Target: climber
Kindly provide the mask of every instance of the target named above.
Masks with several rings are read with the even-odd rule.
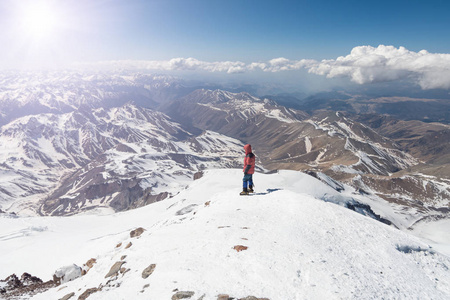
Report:
[[[243,170],[244,174],[243,181],[243,191],[239,194],[242,195],[249,195],[249,193],[253,193],[254,192],[253,187],[253,179],[252,177],[254,173],[255,167],[255,156],[252,152],[252,149],[250,144],[248,144],[244,146],[245,153],[246,155],[244,159],[244,166]]]

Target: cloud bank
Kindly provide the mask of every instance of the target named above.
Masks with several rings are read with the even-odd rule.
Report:
[[[350,54],[346,56],[341,56],[334,60],[324,60],[309,68],[309,72],[320,75],[324,75],[329,78],[340,77],[347,77],[359,84],[392,81],[403,79],[412,79],[424,89],[432,89],[437,88],[450,89],[450,54],[444,54],[430,53],[425,50],[417,52],[410,51],[403,47],[397,48],[390,46],[379,45],[377,48],[369,46],[361,46],[353,48]]]
[[[161,71],[197,71],[233,73],[242,73],[255,71],[274,72],[292,71],[306,69],[310,73],[325,76],[329,78],[346,77],[357,84],[364,84],[378,82],[386,82],[407,79],[412,80],[423,89],[450,89],[450,54],[429,53],[426,49],[418,52],[410,51],[403,47],[379,45],[378,47],[366,46],[354,47],[349,55],[339,57],[335,59],[318,61],[305,59],[299,60],[290,60],[286,58],[275,58],[266,62],[256,62],[246,63],[238,61],[225,61],[209,62],[198,60],[194,58],[175,58],[165,61],[134,61],[130,60],[110,61],[96,63],[95,67],[102,66],[107,68],[124,69],[143,69]]]
[[[143,61],[129,60],[109,61],[105,61],[92,64],[79,64],[79,66],[98,67],[120,69],[154,70],[165,71],[202,71],[213,72],[240,73],[248,71],[247,66],[245,63],[237,61],[235,62],[231,61],[211,62],[201,61],[194,58],[175,58],[165,61]]]

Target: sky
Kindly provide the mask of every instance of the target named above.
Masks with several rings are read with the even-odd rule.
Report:
[[[183,70],[235,74],[250,73],[257,77],[264,72],[274,73],[289,72],[299,77],[316,76],[330,79],[343,78],[357,84],[397,80],[407,78],[424,89],[450,89],[450,2],[442,0],[416,1],[308,0],[286,1],[248,0],[67,0],[0,0],[0,69],[35,69],[83,66],[126,68],[165,71]]]

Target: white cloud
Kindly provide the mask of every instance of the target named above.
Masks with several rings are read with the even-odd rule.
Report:
[[[281,57],[279,58],[275,58],[265,63],[263,62],[255,62],[247,65],[247,70],[261,70],[265,72],[276,72],[296,70],[308,68],[318,63],[313,60],[308,60],[304,59],[300,60],[291,60]]]
[[[194,58],[174,58],[166,61],[139,61],[129,60],[109,61],[105,61],[92,64],[77,64],[81,66],[110,68],[117,69],[141,69],[167,71],[201,71],[216,72],[237,73],[246,72],[246,64],[242,62],[222,61],[224,62],[207,62],[198,60]]]
[[[335,59],[318,61],[305,59],[299,60],[291,60],[282,57],[272,59],[266,62],[256,62],[246,63],[238,61],[225,61],[209,62],[198,60],[194,58],[175,58],[164,61],[135,61],[129,60],[100,62],[89,66],[119,69],[143,69],[165,71],[197,71],[235,73],[242,73],[254,71],[273,72],[293,71],[305,69],[314,74],[326,76],[327,78],[346,77],[355,83],[362,84],[409,79],[414,81],[424,89],[430,89],[437,88],[450,89],[450,54],[444,54],[430,53],[425,50],[417,52],[410,51],[403,47],[398,47],[379,45],[378,47],[366,46],[354,47],[349,55],[339,57]]]
[[[310,73],[327,76],[328,78],[341,77],[347,77],[357,83],[362,84],[376,82],[392,81],[402,79],[412,79],[424,89],[441,88],[446,89],[450,89],[450,54],[442,54],[430,53],[425,50],[418,52],[410,51],[403,47],[397,48],[390,46],[379,45],[378,47],[364,46],[355,47],[349,55],[339,57],[334,60],[324,60],[309,68]]]
[[[194,58],[174,58],[166,61],[139,61],[131,60],[105,61],[88,64],[79,63],[77,66],[86,67],[97,67],[119,69],[142,69],[166,71],[200,71],[215,72],[238,73],[260,70],[266,72],[277,72],[302,69],[311,67],[318,63],[313,60],[291,60],[284,58],[277,58],[270,60],[267,62],[255,62],[247,64],[239,61],[225,61],[211,62],[201,61]]]

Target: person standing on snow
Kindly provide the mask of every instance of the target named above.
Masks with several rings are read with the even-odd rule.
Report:
[[[243,191],[239,194],[242,195],[247,195],[254,192],[253,187],[253,182],[252,175],[254,174],[255,166],[255,155],[252,153],[252,149],[250,144],[248,144],[244,146],[245,153],[246,155],[244,159],[244,166],[243,170],[244,174],[243,181]]]

